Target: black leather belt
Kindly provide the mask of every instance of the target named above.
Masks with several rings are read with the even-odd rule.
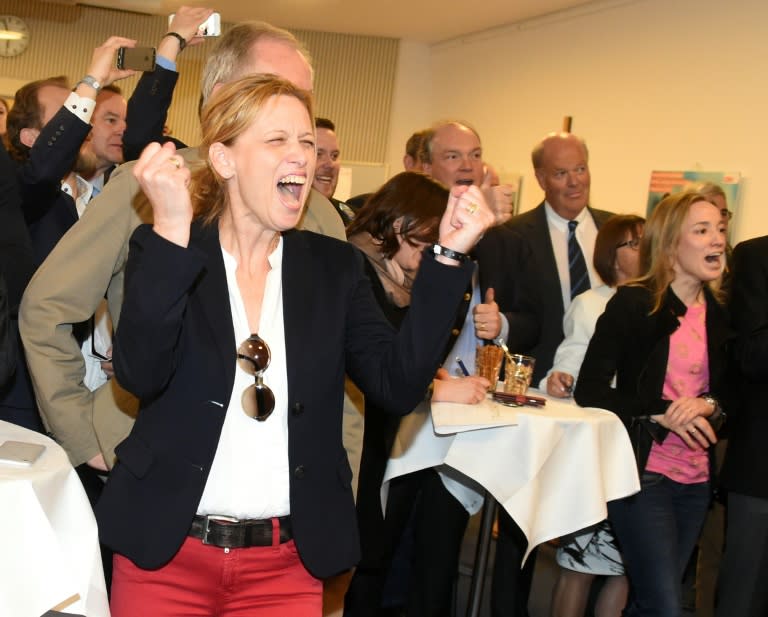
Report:
[[[194,519],[188,535],[201,540],[203,543],[223,548],[243,548],[257,546],[271,546],[273,542],[273,528],[272,519],[258,520],[239,520],[224,516],[206,516],[196,515]],[[276,518],[279,524],[279,543],[286,543],[293,538],[290,516]]]

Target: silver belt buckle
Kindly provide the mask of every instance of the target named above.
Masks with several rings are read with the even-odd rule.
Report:
[[[204,517],[205,521],[203,533],[201,540],[203,544],[208,545],[212,544],[209,540],[210,527],[211,521],[218,522],[239,523],[239,519],[223,515],[205,515]]]

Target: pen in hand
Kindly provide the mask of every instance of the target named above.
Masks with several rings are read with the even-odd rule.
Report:
[[[470,374],[460,357],[456,356],[456,361],[460,369],[465,377],[471,376],[470,375]]]

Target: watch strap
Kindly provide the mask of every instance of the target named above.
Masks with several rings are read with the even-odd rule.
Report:
[[[102,85],[97,79],[90,75],[86,75],[75,85],[75,89],[81,84],[85,84],[89,86],[95,90],[98,94],[102,88]]]
[[[464,263],[468,261],[469,257],[467,254],[459,252],[443,246],[439,244],[435,244],[430,248],[431,252],[435,255],[441,255],[449,259],[452,259],[460,263]]]
[[[183,36],[176,32],[170,31],[165,34],[164,37],[173,37],[177,39],[179,43],[179,50],[182,51],[184,50],[187,44],[186,40]]]

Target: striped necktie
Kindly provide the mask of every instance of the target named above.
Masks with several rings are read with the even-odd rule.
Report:
[[[581,249],[576,238],[575,232],[578,222],[573,220],[568,222],[568,252],[570,281],[571,299],[590,288],[590,284],[585,260]]]

